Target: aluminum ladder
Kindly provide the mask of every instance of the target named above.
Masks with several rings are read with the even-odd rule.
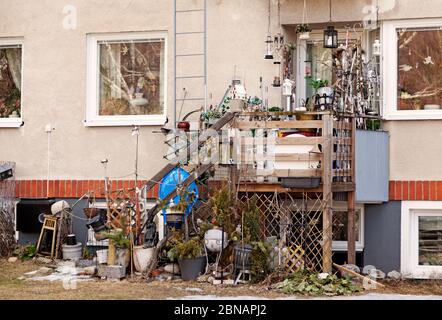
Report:
[[[173,117],[173,127],[176,128],[177,122],[181,120],[177,118],[177,107],[178,103],[184,104],[187,101],[199,101],[204,103],[204,110],[207,110],[207,29],[207,0],[202,0],[198,1],[200,7],[189,9],[181,9],[185,2],[189,3],[189,0],[174,0],[174,87],[173,98],[174,102]],[[203,52],[191,52],[181,53],[178,47],[177,39],[195,36],[199,35],[203,37]],[[180,62],[193,57],[195,57],[202,59],[201,63],[203,63],[203,74],[178,74],[177,66],[179,61]],[[194,31],[184,30],[178,30],[178,20],[195,13],[200,13],[203,17],[203,30]],[[200,96],[187,97],[187,94],[180,97],[177,96],[178,82],[184,89],[186,80],[192,80],[199,79],[203,81],[203,91]]]

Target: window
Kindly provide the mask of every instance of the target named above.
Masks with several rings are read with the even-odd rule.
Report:
[[[348,223],[348,212],[342,208],[342,211],[339,207],[333,210],[333,222],[332,226],[333,230],[332,232],[333,246],[333,251],[347,251],[347,245],[348,235],[347,231]],[[355,208],[355,229],[356,251],[362,251],[364,246],[363,243],[363,207],[362,205]]]
[[[22,47],[21,40],[15,39],[0,39],[0,127],[19,127],[22,123]]]
[[[86,125],[95,126],[120,125],[160,125],[164,124],[166,117],[166,42],[165,34],[141,33],[130,33],[124,34],[88,35],[88,89]]]
[[[442,216],[418,216],[418,261],[419,265],[432,266],[442,266]]]
[[[416,278],[431,278],[435,277],[442,278],[442,203],[435,201],[403,201],[402,205],[401,220],[401,270],[406,276]]]
[[[440,49],[442,45],[442,19],[427,19],[423,20],[394,21],[384,22],[383,32],[384,54],[384,89],[385,95],[384,114],[386,119],[406,119],[442,119],[442,53]]]

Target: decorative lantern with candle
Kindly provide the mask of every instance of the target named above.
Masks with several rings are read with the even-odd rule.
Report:
[[[372,52],[373,56],[380,56],[381,54],[381,44],[379,39],[376,39],[373,44]]]
[[[328,48],[333,49],[338,48],[338,31],[333,28],[335,27],[331,26],[328,26],[326,30],[324,30],[324,48]]]

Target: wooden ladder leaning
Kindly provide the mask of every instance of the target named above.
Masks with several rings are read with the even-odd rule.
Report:
[[[45,219],[42,227],[37,245],[36,251],[37,253],[50,254],[50,258],[53,259],[55,256],[55,250],[56,238],[58,227],[57,229],[58,221],[58,217],[45,215]],[[44,234],[47,231],[52,231],[52,235],[51,252],[41,252],[41,247]]]

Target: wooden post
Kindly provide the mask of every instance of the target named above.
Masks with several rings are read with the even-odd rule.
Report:
[[[348,193],[347,205],[348,203],[348,223],[347,232],[348,236],[347,243],[347,263],[352,264],[356,264],[356,250],[355,227],[355,203],[356,201],[355,190],[353,190]],[[355,169],[355,144],[356,122],[356,118],[352,117],[351,119],[352,123],[351,130],[351,142],[352,140],[351,149],[351,178],[354,185],[356,186]]]
[[[348,207],[348,221],[347,232],[348,236],[347,243],[347,263],[350,264],[355,264],[356,262],[356,255],[355,232],[355,192],[353,191],[348,193],[348,201],[347,199]]]
[[[333,117],[330,115],[323,115],[323,129],[322,133],[324,141],[323,146],[323,175],[322,179],[323,185],[323,228],[323,272],[332,273],[332,171],[332,160],[333,144],[332,140],[333,134]]]

